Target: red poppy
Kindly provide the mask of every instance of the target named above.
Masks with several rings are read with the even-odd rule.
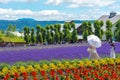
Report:
[[[56,76],[55,80],[59,80],[58,76]]]
[[[9,79],[10,75],[8,74],[6,74],[5,78],[6,76],[6,79]]]
[[[34,71],[31,72],[31,73],[33,77],[36,77],[37,73]]]
[[[32,80],[38,80],[38,78],[34,77],[34,79]]]
[[[50,70],[50,74],[53,78],[55,76],[55,72],[52,68],[52,70]]]
[[[61,75],[63,75],[63,73],[62,69],[57,70],[57,74],[58,73]]]
[[[19,76],[20,75],[16,72],[15,71],[14,75],[17,79]]]
[[[4,79],[4,80],[8,80],[5,76]]]
[[[15,80],[17,80],[16,76],[14,79]]]
[[[46,74],[44,70],[41,70],[40,72],[42,76],[46,76],[44,75]]]
[[[105,76],[103,77],[108,78],[109,75],[107,73],[103,75]]]

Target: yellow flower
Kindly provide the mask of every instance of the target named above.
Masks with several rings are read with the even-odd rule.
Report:
[[[110,64],[114,64],[114,59],[110,58],[108,62]]]
[[[26,72],[26,68],[24,66],[20,66],[19,72],[20,70],[21,74],[22,72]]]
[[[108,62],[104,59],[100,59],[99,62],[101,65],[106,65],[107,63]]]
[[[40,70],[41,68],[39,64],[35,64],[37,65],[34,65],[35,69],[36,69]]]
[[[92,66],[92,61],[86,61],[85,64],[85,66]]]
[[[6,67],[5,66],[2,70],[3,73],[7,74],[9,71],[10,70]]]
[[[60,61],[57,65],[57,68],[61,69],[65,69],[65,67]]]
[[[63,64],[65,64],[65,66],[69,66],[71,64],[67,61]]]
[[[5,76],[5,73],[1,72],[0,71],[0,76]]]
[[[28,65],[27,70],[29,72],[34,71],[34,69],[32,65]]]
[[[97,60],[93,60],[94,62],[95,67],[97,65],[99,65],[99,61]]]
[[[57,69],[56,65],[54,63],[50,63],[49,65],[51,69]]]
[[[79,61],[78,67],[79,66],[83,67],[84,66],[84,62],[83,61]]]
[[[42,69],[43,70],[48,70],[49,68],[47,64],[43,64]]]
[[[116,58],[115,61],[118,65],[120,62],[120,58]]]

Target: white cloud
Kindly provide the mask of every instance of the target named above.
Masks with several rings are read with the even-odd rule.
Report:
[[[51,4],[58,5],[63,2],[65,1],[63,0],[49,0],[45,3],[47,4]]]
[[[0,19],[7,20],[15,20],[21,18],[32,18],[38,20],[92,20],[97,19],[103,15],[109,15],[109,12],[106,12],[99,9],[98,8],[90,9],[86,12],[87,11],[85,11],[78,13],[74,13],[72,14],[63,12],[56,10],[48,10],[36,11],[32,11],[28,9],[26,10],[14,10],[10,8],[11,9],[6,9],[0,8]]]
[[[36,11],[32,11],[28,9],[29,10],[14,10],[10,8],[11,9],[6,9],[0,8],[0,18],[4,20],[15,20],[21,18],[32,18],[38,20],[68,20],[73,19],[76,17],[72,14],[70,14],[58,11],[59,10],[48,10]]]
[[[73,8],[86,6],[91,7],[98,6],[96,7],[101,7],[110,5],[116,2],[118,0],[49,0],[45,3],[47,4],[60,5],[58,4],[64,3],[68,3],[68,7]]]
[[[82,12],[79,16],[79,19],[82,20],[95,20],[99,19],[102,15],[109,15],[109,12],[101,11],[100,9],[96,8],[92,9],[90,9],[86,12]]]
[[[15,2],[30,2],[39,1],[37,0],[0,0],[0,3],[4,3]]]

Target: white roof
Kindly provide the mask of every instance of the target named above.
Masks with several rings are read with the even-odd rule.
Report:
[[[98,20],[102,20],[104,23],[104,24],[102,28],[105,32],[106,30],[106,21],[109,20],[113,23],[111,24],[115,24],[119,19],[120,21],[120,15],[115,15],[114,17],[110,18],[109,19],[109,15],[105,15],[101,16]]]

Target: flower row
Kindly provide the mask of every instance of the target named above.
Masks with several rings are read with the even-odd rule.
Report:
[[[119,80],[120,78],[120,58],[113,59],[107,58],[103,58],[105,59],[95,60],[86,60],[88,59],[80,60],[70,60],[58,61],[44,62],[44,60],[41,64],[37,63],[34,63],[30,65],[30,64],[26,66],[20,66],[14,65],[10,67],[4,67],[0,72],[0,78],[6,80],[12,79],[17,80],[32,80],[30,79],[37,80],[72,80],[93,80],[97,79],[98,80],[102,80],[106,79],[107,80],[114,79]]]

